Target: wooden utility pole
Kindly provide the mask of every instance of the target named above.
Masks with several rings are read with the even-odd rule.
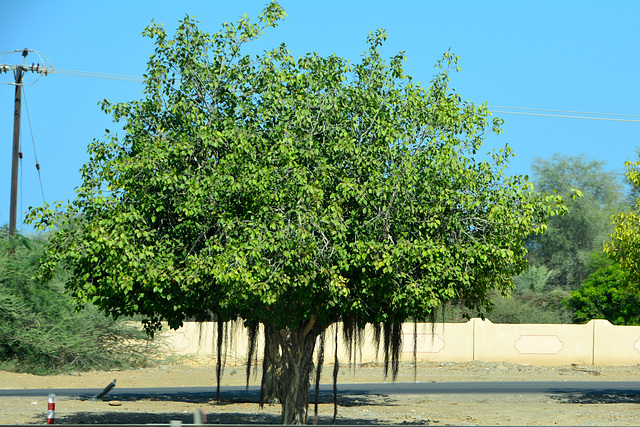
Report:
[[[12,155],[11,181],[10,202],[9,234],[14,235],[16,231],[17,221],[18,178],[19,174],[19,161],[21,157],[20,148],[20,130],[21,104],[23,80],[25,72],[31,72],[46,76],[48,72],[52,72],[53,68],[50,69],[39,64],[26,65],[16,65],[0,64],[0,74],[13,71],[15,78],[15,83],[8,83],[15,85],[14,112],[13,146]],[[24,59],[31,52],[38,52],[28,49],[23,49],[7,53],[16,53],[20,52]]]
[[[12,156],[11,183],[10,206],[9,235],[14,235],[16,230],[18,182],[18,175],[20,144],[20,127],[21,105],[22,84],[23,72],[22,68],[17,67],[15,71],[15,90],[14,113],[13,145]]]

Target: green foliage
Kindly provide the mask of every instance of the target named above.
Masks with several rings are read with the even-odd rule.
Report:
[[[634,208],[616,215],[612,216],[612,224],[616,227],[611,236],[612,240],[609,244],[605,245],[605,252],[613,259],[619,263],[621,268],[629,273],[629,280],[635,283],[640,283],[640,199],[636,199]],[[634,185],[636,189],[640,186],[640,160],[626,163],[627,170],[626,177],[628,181]]]
[[[42,242],[20,236],[10,238],[4,233],[0,238],[0,369],[43,374],[63,371],[119,368],[144,364],[153,353],[153,349],[137,327],[108,319],[92,306],[81,312],[77,312],[67,298],[62,294],[62,287],[56,280],[46,283],[37,282],[31,278],[42,252]]]
[[[640,324],[640,292],[638,286],[640,282],[640,201],[637,197],[640,186],[640,160],[625,163],[627,168],[626,178],[631,187],[630,195],[635,198],[635,206],[623,212],[615,214],[611,218],[612,224],[615,228],[611,234],[611,241],[605,245],[604,251],[613,261],[610,265],[602,266],[592,275],[579,292],[573,294],[569,303],[576,308],[575,321],[583,321],[590,318],[605,318],[616,324]]]
[[[48,275],[61,261],[72,271],[65,284],[77,301],[94,303],[112,317],[142,314],[151,332],[165,319],[173,329],[186,318],[227,321],[240,317],[251,329],[263,323],[270,336],[267,342],[280,350],[265,358],[283,369],[279,377],[284,423],[307,421],[299,411],[290,417],[287,400],[304,395],[316,338],[339,319],[354,327],[385,323],[385,349],[397,357],[399,324],[407,319],[428,319],[443,302],[457,300],[476,311],[491,304],[485,295],[490,288],[506,294],[512,286],[511,278],[526,268],[524,236],[544,230],[548,216],[565,212],[558,195],[542,196],[534,192],[526,177],[505,175],[504,169],[512,153],[508,147],[490,154],[490,161],[477,160],[485,132],[500,132],[501,119],[491,119],[487,107],[466,102],[448,87],[450,71],[458,68],[456,55],[445,53],[430,87],[424,89],[403,72],[403,52],[385,61],[378,50],[387,37],[381,30],[371,33],[361,63],[353,64],[341,57],[310,54],[294,59],[284,45],[255,56],[242,53],[242,47],[284,17],[284,10],[272,2],[254,25],[246,17],[212,35],[201,31],[189,17],[180,24],[173,40],[157,24],[144,31],[157,46],[148,64],[144,100],[118,104],[104,103],[103,109],[124,125],[125,136],[110,135],[91,144],[76,200],[59,211],[45,207],[30,214],[43,228],[57,221],[73,224],[58,231],[49,244],[42,271]]]
[[[580,289],[572,292],[566,303],[570,308],[574,310],[573,321],[577,323],[585,323],[592,319],[605,319],[616,325],[640,325],[640,295],[637,284],[630,282],[629,274],[622,269],[618,264],[612,263],[610,265],[600,268],[588,277]]]
[[[549,159],[536,158],[532,165],[534,182],[538,191],[550,194],[568,194],[577,190],[581,193],[581,197],[569,198],[567,202],[568,214],[550,219],[547,231],[543,234],[529,236],[527,245],[530,250],[529,259],[532,267],[546,267],[550,272],[550,276],[547,280],[547,290],[558,288],[566,290],[577,289],[584,280],[595,270],[589,268],[590,254],[602,252],[603,245],[612,229],[609,218],[612,214],[620,211],[625,203],[623,188],[616,173],[604,170],[604,162],[588,159],[583,156],[569,156],[556,154]]]

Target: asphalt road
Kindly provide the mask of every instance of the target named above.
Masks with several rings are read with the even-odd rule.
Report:
[[[538,381],[534,382],[456,382],[434,383],[374,383],[338,384],[339,395],[443,394],[565,394],[576,393],[594,395],[609,395],[640,396],[640,382],[576,381]],[[128,400],[148,398],[169,400],[173,397],[188,398],[216,397],[216,387],[165,387],[143,388],[121,388],[115,387],[103,399],[108,400]],[[37,396],[46,396],[51,393],[61,396],[89,399],[99,393],[103,389],[75,388],[66,389],[0,389],[0,397]],[[221,391],[221,399],[239,399],[258,402],[260,388],[253,386],[246,390],[245,386],[222,386]],[[320,387],[320,396],[332,396],[332,385],[325,384]],[[313,395],[313,388],[309,391]]]

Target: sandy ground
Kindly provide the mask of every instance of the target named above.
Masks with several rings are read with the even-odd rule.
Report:
[[[395,395],[377,396],[339,396],[337,424],[416,424],[439,425],[640,425],[640,396],[590,396],[529,394]],[[260,409],[256,403],[244,401],[222,401],[169,397],[115,402],[107,395],[103,401],[91,401],[59,396],[56,403],[56,424],[116,424],[169,423],[172,419],[191,424],[194,411],[200,409],[207,414],[208,423],[241,424],[247,423],[278,424],[280,408],[276,405]],[[559,367],[544,367],[498,363],[420,363],[417,372],[417,381],[447,382],[464,381],[640,381],[640,366],[614,367],[573,366]],[[0,371],[0,389],[27,388],[103,388],[115,378],[119,387],[192,386],[212,386],[216,383],[214,367],[184,364],[127,371],[93,372],[42,377],[26,374],[17,374]],[[47,394],[40,397],[0,397],[0,424],[46,424]],[[340,383],[384,382],[382,365],[364,364],[355,370],[342,368]],[[245,380],[242,367],[227,367],[222,385],[243,385]],[[319,408],[319,424],[330,424],[333,413],[332,403],[322,403]],[[398,382],[414,382],[413,368],[407,363],[401,367]],[[313,421],[313,408],[310,408],[310,421]],[[331,382],[328,373],[324,382]],[[250,383],[258,384],[255,377]]]

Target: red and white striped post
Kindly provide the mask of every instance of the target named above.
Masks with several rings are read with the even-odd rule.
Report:
[[[47,424],[54,424],[55,416],[55,398],[56,400],[55,394],[51,393],[49,396],[48,405],[48,409]]]

